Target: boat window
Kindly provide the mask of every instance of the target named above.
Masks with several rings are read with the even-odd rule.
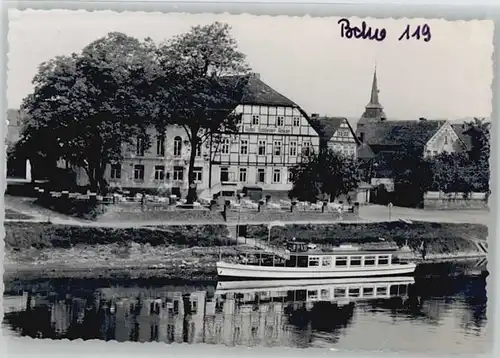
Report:
[[[310,256],[309,259],[309,267],[314,267],[319,266],[320,260],[320,258],[316,256]]]
[[[374,288],[372,287],[364,287],[363,290],[363,296],[365,297],[369,297],[374,295]]]
[[[407,294],[408,290],[408,286],[406,285],[399,285],[399,294],[402,295],[403,295]]]
[[[360,295],[360,288],[349,288],[349,297],[359,297]]]
[[[321,299],[328,299],[330,295],[330,291],[327,289],[321,289]]]
[[[335,298],[344,297],[346,296],[346,289],[344,288],[335,288],[334,291],[334,296]]]
[[[350,266],[361,266],[361,256],[353,256],[351,257],[350,258]]]
[[[306,256],[298,256],[297,259],[297,267],[308,267],[308,257]]]
[[[381,286],[377,287],[377,296],[382,295],[386,295],[387,293],[387,287],[385,286]]]
[[[336,257],[335,264],[337,267],[342,266],[347,266],[347,257],[343,256],[338,256],[340,257]]]
[[[318,291],[316,290],[309,290],[307,293],[308,299],[317,299],[318,297]]]
[[[297,265],[297,256],[291,255],[290,256],[289,260],[286,260],[286,264],[285,262],[286,267],[296,267]]]
[[[398,285],[391,285],[390,288],[390,295],[393,296],[398,295]]]
[[[332,258],[327,256],[328,257],[323,257],[322,260],[322,266],[327,267],[331,266],[332,262]]]
[[[378,265],[388,265],[389,263],[389,256],[379,256],[378,259]]]
[[[374,266],[375,264],[375,256],[366,256],[364,259],[364,266]]]

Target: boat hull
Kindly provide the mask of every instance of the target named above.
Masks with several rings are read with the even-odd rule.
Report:
[[[224,279],[228,278],[233,279],[313,279],[336,278],[376,277],[413,275],[417,265],[413,263],[388,265],[383,267],[357,268],[326,269],[324,268],[299,268],[260,266],[238,264],[234,264],[223,262],[217,262],[217,271],[219,278]]]

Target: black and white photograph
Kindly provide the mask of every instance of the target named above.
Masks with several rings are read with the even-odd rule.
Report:
[[[163,344],[182,343],[187,351],[199,343],[222,348],[293,348],[347,351],[474,355],[491,352],[492,342],[488,284],[488,242],[495,219],[492,215],[490,172],[494,21],[453,21],[440,18],[400,18],[285,16],[218,13],[182,13],[8,9],[8,28],[5,218],[2,334],[18,339],[43,340],[90,340]]]

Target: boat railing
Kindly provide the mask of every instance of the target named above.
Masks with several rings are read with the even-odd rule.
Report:
[[[287,250],[264,241],[260,239],[250,238],[246,238],[245,241],[248,244],[263,251],[265,253],[274,255],[282,258],[286,260],[290,260],[290,252]]]

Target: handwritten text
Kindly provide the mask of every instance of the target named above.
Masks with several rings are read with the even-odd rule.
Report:
[[[366,21],[362,21],[361,26],[352,25],[348,19],[343,18],[338,21],[340,28],[340,33],[342,38],[353,39],[361,39],[381,42],[385,40],[387,36],[387,30],[384,28],[376,28],[368,25]],[[424,24],[413,27],[408,24],[398,37],[398,41],[411,40],[423,40],[424,42],[428,42],[432,39],[431,29],[428,24]]]

